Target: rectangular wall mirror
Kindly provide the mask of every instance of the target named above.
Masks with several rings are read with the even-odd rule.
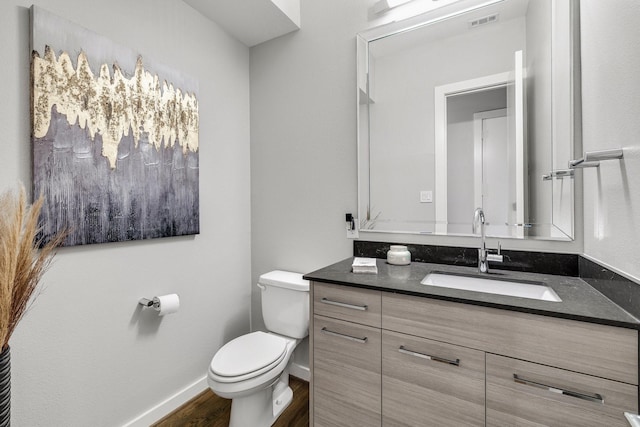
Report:
[[[466,1],[462,0],[420,16],[369,30],[357,35],[358,93],[358,182],[360,231],[452,235],[472,235],[473,210],[480,207],[485,211],[488,236],[525,239],[573,240],[574,235],[574,171],[568,169],[568,162],[580,148],[576,136],[580,120],[573,107],[579,97],[578,0],[522,0]]]

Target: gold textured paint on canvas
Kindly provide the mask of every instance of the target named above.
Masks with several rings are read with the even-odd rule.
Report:
[[[75,69],[68,53],[62,52],[57,59],[52,47],[46,46],[43,58],[34,50],[32,61],[33,95],[32,108],[34,138],[43,138],[49,130],[52,108],[56,108],[57,112],[65,116],[69,125],[77,125],[87,130],[92,140],[99,134],[103,142],[102,155],[107,158],[111,169],[115,168],[119,142],[132,131],[136,145],[143,132],[147,134],[149,142],[157,148],[179,144],[184,152],[198,150],[198,128],[199,124],[198,103],[194,94],[186,93],[145,70],[141,57],[137,61],[133,76],[128,79],[114,63],[112,76],[108,64],[101,64],[97,77],[93,72],[85,54],[80,52]]]

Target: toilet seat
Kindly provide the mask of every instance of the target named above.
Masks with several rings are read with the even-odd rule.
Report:
[[[260,375],[274,368],[287,356],[287,339],[276,335],[258,331],[237,338],[224,345],[216,354],[210,363],[210,372],[214,374],[218,382],[240,382]]]

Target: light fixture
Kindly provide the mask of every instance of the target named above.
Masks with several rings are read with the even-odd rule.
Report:
[[[395,22],[407,19],[458,3],[461,4],[459,8],[451,9],[428,20],[416,24],[410,27],[405,28],[405,31],[428,24],[436,22],[477,9],[506,1],[507,0],[380,0],[371,7],[370,12],[376,14],[386,23]],[[494,17],[486,17],[487,23],[494,22],[498,19],[497,15]],[[475,24],[485,23],[484,21]]]
[[[380,0],[373,5],[373,9],[374,13],[379,14],[386,12],[392,9],[410,2],[414,0]]]

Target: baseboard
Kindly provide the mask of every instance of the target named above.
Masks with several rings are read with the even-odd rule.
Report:
[[[156,422],[196,396],[208,388],[206,375],[167,399],[156,405],[134,419],[123,425],[123,427],[147,427]]]
[[[308,366],[304,366],[297,363],[292,363],[289,369],[289,374],[308,382],[310,381],[310,370]]]

